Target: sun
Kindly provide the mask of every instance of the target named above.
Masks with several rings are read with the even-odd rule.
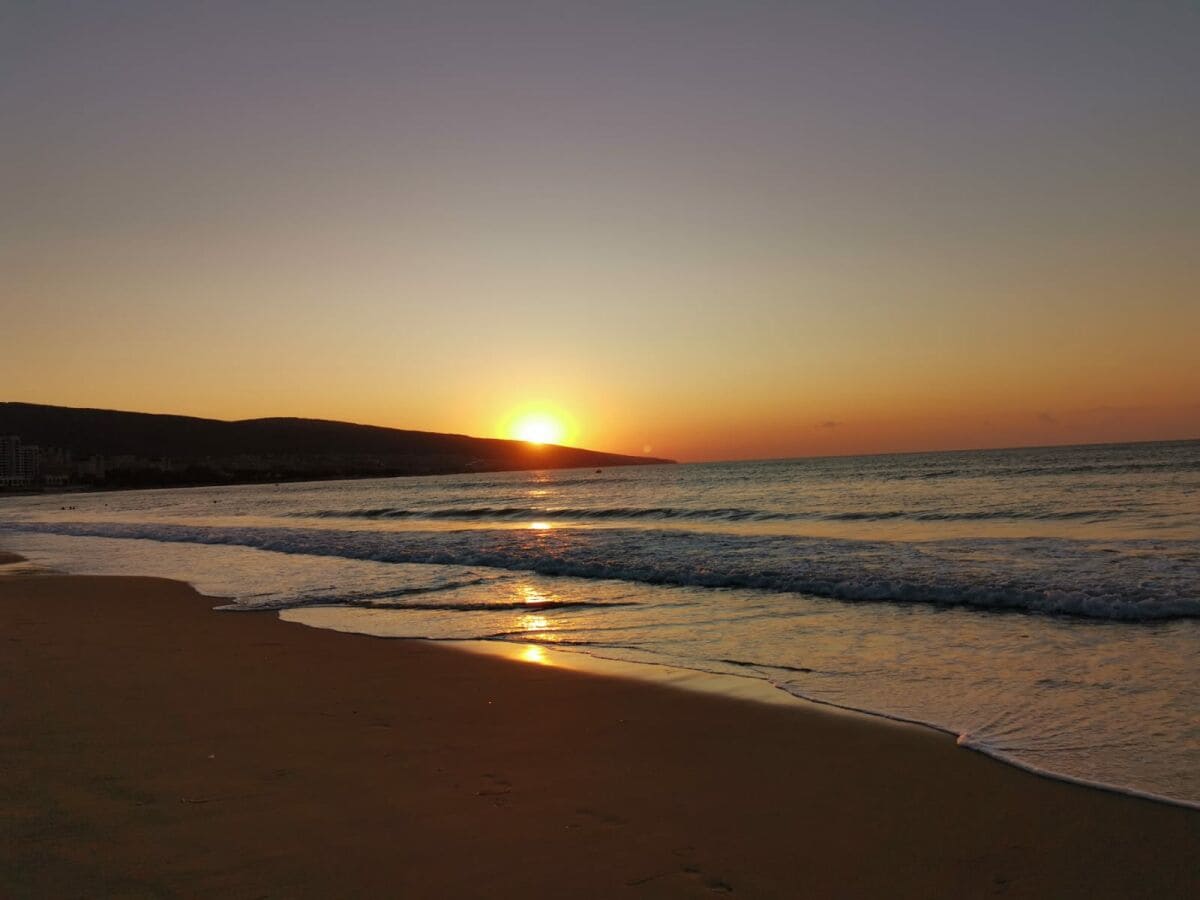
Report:
[[[496,433],[508,439],[523,442],[535,447],[544,445],[575,446],[579,436],[576,418],[559,404],[534,400],[510,408],[497,425]]]
[[[530,413],[521,416],[514,421],[511,427],[511,433],[515,439],[534,444],[558,444],[563,441],[566,431],[565,426],[561,420],[551,415],[544,413]]]

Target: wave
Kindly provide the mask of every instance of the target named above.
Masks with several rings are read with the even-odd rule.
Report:
[[[773,669],[793,672],[805,674],[812,674],[815,670],[809,667],[779,664],[777,663],[771,664],[752,661],[729,658],[719,658],[718,662],[749,669]]]
[[[289,599],[278,598],[263,604],[248,604],[243,601],[216,608],[227,611],[259,611],[331,606],[425,611],[472,612],[499,612],[519,610],[531,613],[592,608],[610,608],[639,605],[635,602],[549,601],[534,603],[520,601],[491,603],[487,602],[447,603],[409,602],[397,599],[383,599],[373,602],[364,602],[344,596],[330,596]],[[388,591],[387,598],[394,598],[404,591]]]
[[[436,608],[436,605],[413,603],[403,599],[410,596],[453,591],[495,582],[497,577],[480,577],[448,581],[438,584],[406,587],[397,585],[381,591],[342,593],[333,591],[303,594],[295,597],[285,597],[274,594],[239,596],[237,602],[215,608],[230,611],[263,611],[322,606],[354,606],[368,608]]]
[[[581,650],[593,649],[598,651],[607,650],[642,650],[638,643],[615,643],[563,638],[557,636],[545,637],[534,631],[522,630],[520,631],[504,631],[478,637],[464,638],[454,638],[450,640],[492,641],[502,643],[530,644],[550,649],[575,648]]]
[[[957,477],[963,475],[978,475],[974,471],[956,468],[927,471],[889,473],[876,473],[876,477],[888,481],[902,481],[914,479],[932,479]]]
[[[426,476],[430,479],[435,479],[439,489],[454,489],[477,490],[518,487],[525,488],[545,486],[555,488],[567,486],[604,484],[605,485],[631,481],[631,477],[606,473],[598,475],[590,474],[582,476],[562,477],[549,472],[535,472],[521,471],[512,473],[506,478],[487,477],[482,475],[472,478],[454,479],[450,476]]]
[[[1130,474],[1142,472],[1164,472],[1168,471],[1189,472],[1200,471],[1200,459],[1188,459],[1157,462],[1091,463],[1064,465],[1030,466],[1001,469],[997,474],[1006,476],[1091,474]]]
[[[1121,515],[1123,511],[1112,509],[1094,509],[1049,511],[1002,509],[958,512],[938,511],[909,512],[901,511],[871,511],[832,513],[817,517],[829,521],[877,521],[893,519],[907,519],[915,521],[982,521],[1005,520],[1070,521],[1085,519],[1101,520]]]
[[[1200,471],[1200,457],[1194,458],[1153,461],[1093,462],[1030,464],[1020,464],[990,460],[972,460],[970,464],[954,468],[908,471],[873,471],[874,476],[887,481],[902,481],[916,479],[965,478],[996,478],[1073,475],[1084,474],[1117,475],[1153,472],[1172,472],[1187,473]]]
[[[891,713],[863,706],[834,701],[801,690],[791,684],[782,684],[771,681],[773,686],[803,701],[870,717],[929,729],[953,737],[956,745],[1042,777],[1110,792],[1192,809],[1200,809],[1200,801],[1140,789],[1129,785],[1082,777],[1036,764],[1011,751],[1000,749],[967,733],[960,733],[933,720]]]
[[[464,566],[646,584],[793,593],[845,601],[916,603],[1074,616],[1112,621],[1143,622],[1200,617],[1200,549],[1193,541],[1129,541],[1100,544],[1062,539],[959,539],[918,543],[631,529],[537,532],[506,530],[430,532],[333,531],[308,528],[244,528],[112,523],[22,523],[7,528],[60,534],[240,546],[285,553],[387,562]]]
[[[1070,521],[1085,519],[1100,520],[1122,515],[1122,509],[1043,510],[1002,509],[958,512],[944,511],[865,510],[828,513],[801,513],[739,508],[637,507],[561,507],[503,506],[499,507],[450,507],[423,509],[395,507],[300,512],[289,514],[290,518],[398,520],[509,521],[548,520],[555,521],[668,520],[735,522],[810,521],[883,521],[895,519],[922,521],[1063,520]]]
[[[513,520],[660,519],[708,519],[732,521],[755,519],[799,518],[793,514],[775,513],[733,508],[699,509],[664,507],[522,507],[452,507],[428,509],[414,509],[387,507],[371,509],[333,510],[321,510],[309,513],[294,513],[296,517],[365,519],[492,520]]]

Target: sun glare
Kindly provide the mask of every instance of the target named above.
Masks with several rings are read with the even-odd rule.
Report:
[[[534,444],[557,444],[563,441],[565,433],[565,428],[562,422],[550,415],[539,413],[525,415],[519,419],[512,425],[512,434],[518,440]]]
[[[523,649],[519,657],[522,661],[543,665],[552,665],[552,662],[547,655],[544,649],[535,645],[529,645]]]

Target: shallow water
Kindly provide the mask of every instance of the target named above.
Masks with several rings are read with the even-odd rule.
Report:
[[[230,597],[232,608],[276,608],[307,624],[397,636],[549,643],[594,655],[765,679],[794,695],[941,727],[971,746],[1040,771],[1200,803],[1200,441],[1133,445],[545,472],[18,498],[0,500],[0,541],[39,562],[72,571],[156,574],[187,579],[207,593]]]

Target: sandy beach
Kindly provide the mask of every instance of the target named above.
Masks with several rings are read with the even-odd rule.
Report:
[[[1039,778],[958,747],[942,734],[804,706],[756,703],[487,657],[428,642],[391,641],[311,629],[264,613],[224,613],[183,583],[155,579],[17,575],[0,579],[3,837],[0,843],[0,893],[11,897],[142,896],[305,897],[702,897],[720,893],[749,897],[1184,897],[1200,895],[1200,812]]]

